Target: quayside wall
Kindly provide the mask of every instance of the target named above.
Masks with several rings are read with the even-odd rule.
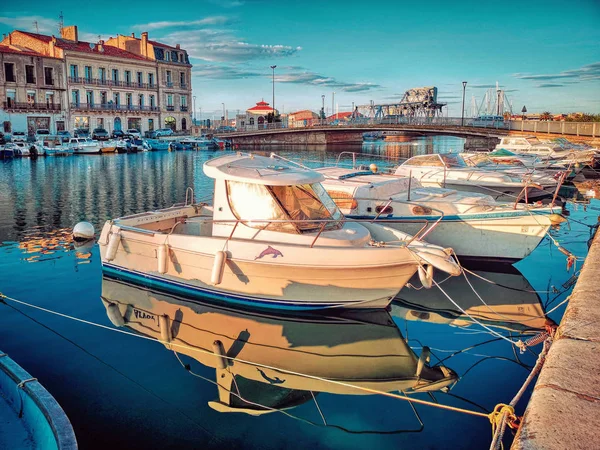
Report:
[[[598,448],[598,431],[600,427],[600,237],[598,232],[593,241],[566,310],[536,384],[523,418],[522,425],[512,445],[512,450],[565,450]]]

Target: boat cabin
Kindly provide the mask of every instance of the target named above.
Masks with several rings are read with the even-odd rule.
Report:
[[[207,176],[215,179],[213,236],[230,236],[235,226],[235,237],[254,237],[260,232],[279,232],[298,235],[334,232],[344,228],[342,213],[320,183],[325,177],[320,173],[293,165],[275,158],[250,155],[232,155],[210,160],[204,164],[204,170]]]

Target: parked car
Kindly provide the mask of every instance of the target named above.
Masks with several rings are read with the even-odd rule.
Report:
[[[13,132],[10,140],[13,142],[26,142],[27,140],[27,134],[24,132],[18,131],[14,131],[16,132]]]
[[[141,133],[139,130],[135,129],[126,129],[128,130],[124,133],[134,138],[141,139]]]
[[[173,135],[173,130],[169,128],[164,128],[156,130],[156,137],[166,136],[170,136]]]
[[[112,133],[112,138],[123,138],[125,137],[125,133],[121,130],[114,130]]]
[[[59,131],[58,130],[57,135],[60,136],[63,143],[65,142],[69,142],[69,140],[71,137],[71,135],[69,131],[63,130],[64,131]]]
[[[157,131],[146,131],[144,134],[145,138],[148,139],[155,139],[157,137],[156,132]]]
[[[74,130],[74,137],[89,137],[89,129],[83,128],[79,128]]]
[[[35,133],[36,140],[41,136],[43,136],[50,135],[50,131],[47,129],[37,129]]]
[[[109,138],[109,133],[103,128],[97,128],[93,130],[92,135],[92,139],[99,140],[108,140]]]

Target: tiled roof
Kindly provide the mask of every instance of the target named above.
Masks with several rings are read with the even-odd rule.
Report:
[[[256,106],[255,106],[251,108],[247,109],[247,111],[273,111],[273,108],[267,102],[261,101],[262,102],[257,102]]]
[[[148,40],[148,43],[153,44],[151,45],[156,46],[166,48],[168,49],[181,51],[181,49],[178,49],[169,45],[156,41],[152,40]]]
[[[327,119],[343,119],[352,116],[352,112],[340,112],[327,117]]]
[[[8,53],[24,55],[31,56],[43,57],[47,57],[47,56],[36,52],[31,50],[21,50],[8,46],[0,44],[0,53]]]
[[[103,45],[103,52],[99,52],[97,49],[97,44],[93,44],[93,50],[89,42],[80,41],[76,42],[58,38],[56,38],[56,46],[64,50],[92,54],[99,54],[114,57],[146,61],[146,58],[110,45]],[[51,36],[27,32],[18,30],[19,32],[48,43],[52,40]]]

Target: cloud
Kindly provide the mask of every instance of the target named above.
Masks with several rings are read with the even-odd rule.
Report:
[[[231,23],[232,19],[225,16],[214,16],[201,19],[186,21],[161,21],[135,25],[131,28],[138,30],[147,31],[169,28],[186,28],[202,26],[223,25]]]
[[[213,4],[227,9],[239,7],[244,5],[245,3],[244,1],[240,0],[207,0],[210,1],[208,2]]]
[[[562,84],[556,84],[548,83],[544,83],[536,86],[536,87],[541,88],[550,88],[563,87],[566,85]]]
[[[262,72],[250,69],[246,69],[242,67],[207,64],[203,65],[195,66],[194,67],[192,72],[193,76],[205,78],[205,79],[232,80],[256,77],[267,76],[268,74],[266,70]]]
[[[211,62],[244,62],[259,59],[271,59],[285,57],[293,55],[300,51],[302,47],[277,44],[258,44],[250,43],[238,38],[230,30],[215,28],[199,28],[197,29],[171,32],[160,38],[161,41],[173,45],[179,43],[187,52],[193,58]]]
[[[305,71],[303,72],[293,72],[285,74],[280,74],[276,75],[276,81],[282,83],[286,83],[301,84],[319,87],[336,88],[346,92],[361,92],[370,90],[381,87],[380,85],[368,82],[364,82],[352,83],[339,81],[332,77],[326,77],[310,71]]]
[[[526,80],[543,81],[566,80],[571,84],[586,81],[595,81],[600,80],[600,62],[596,62],[591,64],[585,65],[577,69],[568,70],[553,74],[519,74],[521,73],[514,74],[514,77]]]
[[[34,15],[29,16],[22,16],[12,17],[0,16],[0,24],[7,25],[14,29],[18,29],[31,32],[39,31],[40,34],[58,34],[58,20]],[[37,31],[35,26],[34,22],[37,22]]]
[[[288,71],[283,67],[278,67],[275,78],[277,83],[289,83],[328,88],[329,89],[338,89],[342,92],[361,92],[370,90],[381,87],[380,85],[368,82],[359,82],[355,83],[340,81],[332,77],[323,76],[306,70],[301,67],[302,71],[294,70]],[[272,71],[266,67],[262,70],[253,68],[240,64],[235,65],[213,64],[201,64],[193,67],[193,76],[207,79],[230,80],[258,77],[272,77]],[[393,99],[399,99],[397,96]]]
[[[494,84],[470,84],[472,85],[467,84],[467,87],[478,89],[485,89],[496,88],[496,85]],[[503,86],[504,85],[499,85],[499,88],[502,88]]]

